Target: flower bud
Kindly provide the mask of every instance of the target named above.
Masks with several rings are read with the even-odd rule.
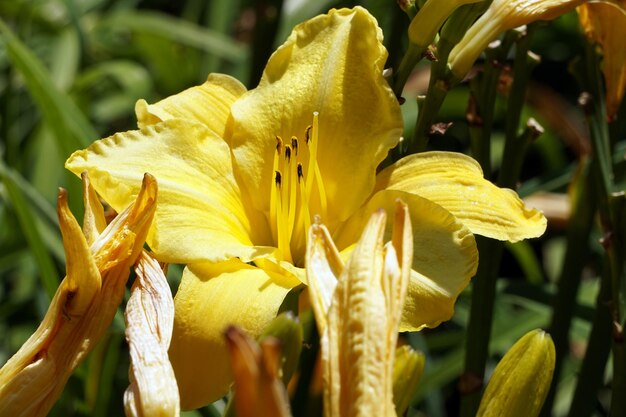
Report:
[[[481,401],[477,417],[501,416],[505,415],[511,417],[534,417],[538,415],[549,391],[555,364],[555,349],[551,337],[542,330],[537,329],[528,333],[515,343],[511,349],[506,353],[495,369]]]

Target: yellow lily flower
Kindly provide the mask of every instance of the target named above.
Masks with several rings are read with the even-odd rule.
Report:
[[[456,78],[461,79],[468,73],[471,67],[481,53],[486,49],[489,44],[505,31],[540,20],[551,20],[569,12],[586,0],[494,0],[485,12],[470,28],[464,35],[461,41],[454,47],[450,53],[448,61],[452,72]]]
[[[482,398],[478,412],[477,417],[493,417],[506,415],[512,417],[534,417],[538,416],[549,390],[555,365],[555,349],[551,337],[543,331],[537,329],[527,333],[514,344],[497,365]]]
[[[314,311],[321,334],[320,342],[324,384],[324,417],[373,416],[396,417],[393,399],[393,376],[398,332],[411,269],[413,253],[413,242],[409,210],[405,204],[398,202],[393,222],[393,230],[390,243],[382,244],[386,222],[386,213],[382,209],[373,214],[362,235],[345,266],[336,268],[334,258],[337,251],[324,226],[316,224],[311,227],[307,258],[307,277],[311,284],[309,293],[313,304],[318,304]],[[324,285],[315,285],[316,281],[326,280],[329,268],[335,271],[335,287],[331,294],[330,305],[319,306],[318,301],[326,297],[319,291]]]
[[[603,71],[606,84],[606,98],[607,116],[610,121],[614,120],[626,90],[626,48],[622,45],[626,35],[626,1],[622,0],[621,2],[595,2],[583,4],[577,8],[580,23],[586,35],[594,42],[600,45],[603,51]]]
[[[534,210],[528,210],[512,191],[499,189],[484,179],[474,160],[454,153],[431,153],[408,157],[382,171],[377,181],[376,168],[403,134],[400,107],[382,74],[387,55],[377,23],[364,8],[333,10],[297,26],[290,37],[270,58],[259,86],[250,92],[228,75],[212,74],[205,83],[151,105],[142,100],[135,106],[140,130],[115,134],[71,155],[65,166],[73,172],[88,171],[98,192],[117,210],[134,197],[143,172],[149,172],[159,180],[159,202],[147,242],[160,261],[187,264],[175,301],[176,311],[170,355],[180,389],[182,409],[200,407],[224,394],[232,378],[221,333],[228,324],[236,324],[255,337],[275,316],[285,296],[294,287],[305,283],[304,264],[307,230],[316,215],[324,222],[342,250],[351,250],[370,214],[380,208],[390,208],[398,197],[407,202],[414,227],[415,256],[401,328],[408,331],[436,325],[452,316],[454,301],[476,270],[477,254],[472,230],[499,239],[517,240],[542,234],[546,219]]]
[[[94,347],[107,330],[123,298],[130,268],[140,254],[154,212],[157,188],[154,178],[146,176],[135,202],[123,211],[106,227],[102,208],[85,175],[84,180],[85,208],[86,212],[82,231],[68,207],[66,194],[63,190],[59,195],[57,208],[66,256],[67,275],[60,285],[40,326],[21,348],[0,370],[0,415],[16,417],[45,416],[58,398],[73,371]]]

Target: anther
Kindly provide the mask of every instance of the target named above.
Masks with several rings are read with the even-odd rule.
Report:
[[[303,178],[303,168],[301,163],[298,163],[297,166],[297,173],[298,179],[300,182]]]
[[[291,141],[291,146],[293,150],[295,155],[297,156],[298,154],[298,141],[296,137],[294,136],[292,136]]]
[[[279,137],[281,136],[276,136],[276,150],[278,154],[280,154],[282,150],[282,145],[283,143],[281,138]]]
[[[288,163],[290,161],[291,157],[291,148],[288,146],[286,146],[285,151],[285,159]]]
[[[275,171],[275,183],[279,188],[281,185],[281,173],[279,171]]]
[[[308,125],[305,131],[305,143],[307,144],[309,143],[311,139],[311,135],[312,125]]]

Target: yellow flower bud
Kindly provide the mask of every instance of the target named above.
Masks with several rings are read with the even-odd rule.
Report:
[[[481,401],[477,417],[505,416],[514,417],[534,417],[538,415],[549,390],[555,364],[555,349],[551,337],[542,330],[537,329],[528,333],[515,343],[511,349],[506,353],[495,369]]]
[[[470,28],[459,43],[454,47],[449,56],[449,64],[455,77],[462,80],[482,51],[504,31],[540,20],[550,20],[572,10],[585,0],[494,0],[486,11]]]

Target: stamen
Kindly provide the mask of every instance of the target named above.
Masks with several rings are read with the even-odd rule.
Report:
[[[309,208],[309,204],[307,196],[305,189],[305,182],[302,165],[301,163],[298,163],[297,169],[299,190],[300,194],[301,202],[301,208],[300,215],[302,219],[304,226],[304,236],[307,236],[311,223]]]
[[[276,151],[274,155],[273,164],[274,179],[275,183],[271,185],[270,206],[270,219],[273,219],[270,222],[270,228],[272,235],[274,241],[277,242],[277,230],[276,226],[277,212],[276,204],[277,198],[281,198],[276,196],[280,185],[281,178],[279,170],[279,163],[282,147],[282,141],[279,136],[276,136]]]
[[[295,156],[299,155],[298,154],[298,141],[296,137],[294,136],[292,136],[291,141],[291,146],[294,152]]]
[[[285,151],[285,160],[289,163],[291,159],[291,147],[288,145],[287,144]]]
[[[276,151],[279,156],[282,152],[282,148],[283,142],[280,136],[276,135],[275,137],[276,139]]]

